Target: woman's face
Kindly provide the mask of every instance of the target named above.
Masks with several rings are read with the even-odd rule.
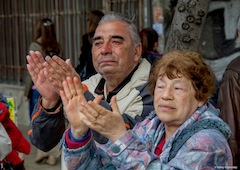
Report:
[[[192,114],[199,106],[204,105],[202,104],[205,102],[199,101],[195,98],[195,90],[190,80],[180,74],[181,75],[176,78],[172,79],[170,79],[165,75],[161,77],[159,76],[157,80],[154,92],[154,105],[156,112],[156,113],[159,118],[165,125],[177,128],[183,124]]]

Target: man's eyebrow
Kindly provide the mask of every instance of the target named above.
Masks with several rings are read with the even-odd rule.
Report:
[[[102,37],[98,36],[97,37],[93,37],[92,40],[92,41],[96,41],[97,40],[102,39]]]
[[[123,40],[125,39],[121,36],[117,35],[113,35],[109,37],[112,39],[112,38],[116,39],[120,39]],[[99,40],[104,38],[100,37],[102,36],[95,36],[97,37],[93,37],[92,40],[93,41]]]
[[[114,35],[110,37],[113,38],[124,40],[125,39],[121,36],[117,35]]]

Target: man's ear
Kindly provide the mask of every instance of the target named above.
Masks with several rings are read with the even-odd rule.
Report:
[[[135,52],[134,61],[139,61],[139,57],[140,59],[142,55],[142,44],[141,43],[137,45],[135,49]]]

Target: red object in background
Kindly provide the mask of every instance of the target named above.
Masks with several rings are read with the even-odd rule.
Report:
[[[30,144],[24,137],[21,132],[18,128],[10,118],[10,114],[8,109],[1,101],[0,103],[0,121],[4,127],[8,134],[12,142],[12,151],[5,159],[9,162],[13,164],[15,166],[22,163],[24,161],[18,156],[18,152],[29,154],[30,152]]]

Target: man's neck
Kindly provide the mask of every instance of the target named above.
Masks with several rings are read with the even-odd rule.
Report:
[[[107,95],[110,91],[111,92],[120,86],[122,86],[119,88],[123,88],[121,87],[126,85],[125,84],[129,82],[132,77],[134,73],[137,69],[139,65],[138,63],[130,72],[123,74],[119,75],[121,74],[111,74],[104,77],[102,78],[104,78],[106,82],[105,81],[106,85],[106,89]]]
[[[113,75],[105,77],[104,77],[106,85],[106,90],[107,94],[115,89],[126,77],[121,77],[120,79],[119,75]],[[115,78],[118,77],[117,79]]]

